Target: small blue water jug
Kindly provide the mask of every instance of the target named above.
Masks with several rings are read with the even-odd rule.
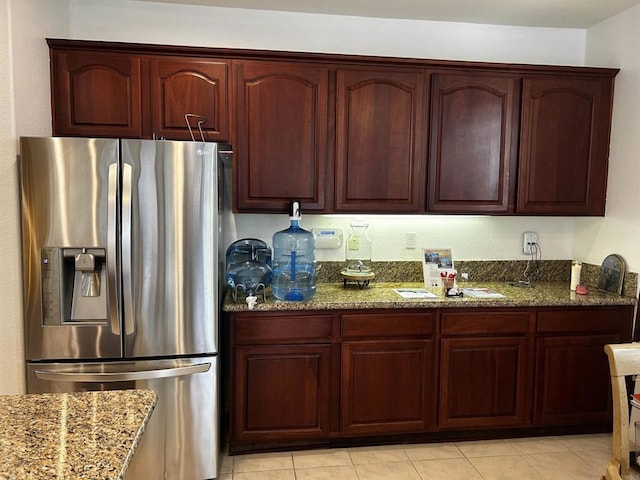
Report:
[[[302,301],[310,299],[316,293],[316,267],[315,252],[316,242],[314,234],[300,227],[300,220],[301,214],[299,201],[295,200],[290,203],[290,224],[289,228],[275,233],[273,237],[273,279],[272,288],[273,294],[278,300],[295,301]]]
[[[237,240],[229,246],[226,252],[226,283],[232,290],[234,301],[237,301],[238,292],[246,294],[246,301],[250,309],[256,304],[258,292],[265,291],[272,281],[271,256],[271,249],[265,242],[253,238]]]

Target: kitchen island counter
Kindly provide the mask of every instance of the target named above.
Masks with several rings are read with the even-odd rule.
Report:
[[[517,287],[504,282],[470,282],[459,285],[463,288],[487,288],[505,296],[500,298],[475,298],[468,296],[449,298],[439,295],[434,298],[403,298],[394,289],[421,289],[425,287],[422,282],[396,283],[378,283],[374,281],[361,290],[357,285],[344,285],[338,282],[318,284],[316,293],[311,300],[300,302],[277,301],[268,288],[266,303],[260,295],[254,311],[325,310],[411,308],[456,308],[511,307],[584,306],[633,305],[637,302],[635,298],[590,288],[588,295],[579,295],[571,291],[568,282],[539,282],[530,287]],[[239,295],[236,303],[228,291],[223,306],[224,310],[230,312],[249,311],[242,295]],[[438,288],[429,290],[438,294]]]
[[[113,391],[72,393],[55,393],[0,396],[0,480],[11,480],[57,478],[68,480],[78,479],[87,480],[99,479],[103,480],[122,479],[157,402],[157,394],[148,390]]]

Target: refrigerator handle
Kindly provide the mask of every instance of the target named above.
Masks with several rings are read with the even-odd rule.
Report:
[[[107,270],[109,294],[109,314],[112,333],[120,336],[119,301],[119,292],[117,282],[117,194],[119,170],[117,162],[109,165],[108,172],[108,193],[107,216]]]
[[[129,335],[135,332],[135,323],[133,303],[132,268],[132,167],[130,164],[123,163],[122,193],[122,280],[124,307],[124,323],[125,335]]]
[[[99,383],[149,380],[165,378],[171,378],[192,375],[209,371],[211,367],[211,363],[202,363],[193,365],[171,368],[134,371],[112,372],[86,373],[67,371],[58,371],[36,370],[33,372],[38,379],[59,382],[76,382]]]

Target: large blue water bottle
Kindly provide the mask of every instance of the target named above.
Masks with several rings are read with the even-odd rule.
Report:
[[[277,299],[289,301],[301,301],[310,299],[316,292],[316,282],[315,237],[313,233],[300,228],[300,202],[295,200],[290,203],[290,227],[274,234],[273,239],[273,246],[274,254],[272,262],[273,272],[272,292]]]

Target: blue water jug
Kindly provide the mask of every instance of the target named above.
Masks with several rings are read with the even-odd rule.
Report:
[[[237,301],[238,292],[246,294],[246,302],[251,310],[257,301],[257,296],[260,291],[264,294],[266,288],[272,282],[271,255],[271,248],[261,240],[251,238],[238,240],[230,245],[226,252],[226,284],[231,288],[234,301]]]
[[[295,200],[290,203],[290,227],[273,235],[273,279],[272,288],[273,294],[278,300],[295,301],[309,300],[316,292],[316,270],[315,249],[316,243],[314,234],[301,228],[299,224],[301,214],[299,201]]]

